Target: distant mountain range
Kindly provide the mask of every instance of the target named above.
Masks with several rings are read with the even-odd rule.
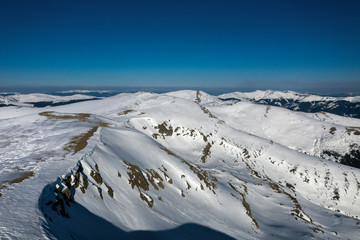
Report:
[[[57,106],[69,104],[83,101],[99,99],[101,98],[82,94],[76,94],[68,96],[60,96],[48,94],[38,93],[27,94],[11,93],[5,94],[0,94],[0,107],[11,106],[38,107]]]
[[[349,117],[360,118],[360,96],[348,97],[338,97],[322,96],[307,94],[303,94],[290,91],[280,92],[282,91],[273,91],[269,90],[267,91],[258,91],[245,93],[239,92],[224,94],[219,96],[221,99],[226,101],[231,100],[243,100],[245,99],[255,103],[284,107],[285,108],[296,111],[309,112],[313,113],[320,112],[326,112]]]

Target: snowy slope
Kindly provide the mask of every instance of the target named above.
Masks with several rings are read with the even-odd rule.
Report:
[[[291,149],[297,150],[308,154],[332,160],[331,156],[326,156],[326,152],[331,150],[340,155],[346,155],[354,144],[359,146],[359,134],[360,128],[355,126],[360,126],[360,121],[357,119],[349,119],[334,115],[332,119],[338,119],[341,121],[319,121],[319,119],[314,117],[320,115],[328,119],[329,114],[320,113],[315,115],[299,112],[295,112],[278,107],[253,104],[248,102],[239,102],[232,105],[224,106],[209,107],[210,111],[223,120],[232,127],[269,140],[278,143]],[[360,166],[358,158],[356,166]],[[339,158],[337,162],[341,162]]]
[[[28,239],[44,238],[57,239],[117,239],[121,237],[128,239],[171,238],[180,239],[224,239],[232,237],[238,239],[356,239],[360,228],[360,170],[323,159],[321,153],[325,150],[335,150],[343,154],[347,152],[350,144],[359,144],[360,138],[355,131],[347,131],[348,124],[360,126],[359,120],[328,115],[324,116],[294,112],[285,109],[254,104],[244,101],[230,104],[205,93],[197,91],[180,91],[164,94],[141,93],[123,94],[100,100],[48,108],[44,111],[40,109],[33,110],[8,108],[8,115],[1,120],[2,143],[0,169],[7,169],[1,173],[2,181],[14,173],[35,172],[31,176],[18,183],[5,182],[6,188],[1,190],[0,213],[9,217],[0,219],[0,237]],[[14,221],[19,218],[36,220],[30,224],[23,221],[14,226]],[[15,196],[21,192],[27,201]],[[31,160],[46,156],[43,161]],[[13,169],[14,164],[22,170]]]

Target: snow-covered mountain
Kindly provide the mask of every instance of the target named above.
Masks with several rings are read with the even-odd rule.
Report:
[[[37,107],[56,106],[74,103],[84,101],[98,99],[98,98],[92,96],[81,94],[76,94],[69,96],[58,96],[49,94],[37,93],[26,94],[14,93],[9,94],[0,94],[0,107],[11,106],[30,106]]]
[[[7,107],[0,108],[0,192],[0,238],[21,239],[170,239],[311,239],[357,239],[360,228],[360,169],[337,163],[358,150],[360,143],[360,120],[327,113],[305,113],[292,111],[278,107],[255,104],[248,101],[225,101],[200,91],[179,91],[163,94],[145,93],[123,94],[103,99],[47,108]],[[359,159],[348,157],[357,163]]]
[[[251,102],[275,106],[280,106],[292,110],[306,112],[311,112],[313,113],[323,111],[343,116],[353,117],[356,118],[360,118],[360,96],[342,97],[319,96],[317,95],[297,93],[292,91],[274,91],[270,90],[264,91],[258,90],[253,92],[236,92],[224,94],[219,96],[222,100],[250,100]]]

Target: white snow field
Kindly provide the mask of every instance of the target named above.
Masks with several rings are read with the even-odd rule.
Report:
[[[0,239],[252,239],[359,239],[360,227],[360,169],[340,164],[322,156],[323,151],[330,150],[342,154],[347,154],[351,145],[360,145],[360,120],[326,113],[307,113],[295,112],[278,107],[254,104],[247,101],[233,102],[225,101],[200,91],[178,91],[162,94],[142,92],[121,94],[95,101],[89,101],[54,107],[39,108],[21,107],[1,107],[0,113]]]

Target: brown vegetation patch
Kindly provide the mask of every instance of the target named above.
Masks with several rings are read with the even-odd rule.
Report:
[[[317,227],[313,227],[315,228],[309,228],[315,233],[319,233],[320,231],[323,235],[324,233],[324,231]]]
[[[147,203],[150,208],[152,208],[154,204],[154,203],[153,199],[149,196],[146,197],[143,193],[140,192],[140,198]],[[150,200],[148,199],[149,197],[150,199]]]
[[[96,163],[95,165],[95,169],[99,172],[100,172],[99,169],[98,165]]]
[[[243,160],[242,158],[242,160],[250,171],[251,171],[251,174],[254,178],[254,176],[258,178],[262,178],[260,174],[249,165],[250,164]],[[250,156],[247,149],[245,149],[243,150],[243,154],[245,158],[245,159],[249,159],[250,157]]]
[[[346,130],[349,135],[352,133],[350,132],[353,132],[355,136],[356,135],[360,135],[360,127],[346,127]]]
[[[262,178],[258,172],[254,170],[251,171],[252,176],[254,176],[258,178]]]
[[[87,132],[73,137],[70,142],[65,145],[64,150],[66,150],[68,152],[73,152],[73,155],[85,148],[87,146],[88,142],[87,142],[90,137],[92,137],[97,130],[98,128],[98,126],[96,126],[92,128]]]
[[[118,113],[118,115],[127,115],[128,113],[135,112],[135,110],[129,109],[128,110],[124,110],[123,112]]]
[[[181,192],[181,196],[184,197],[185,197],[185,195],[182,189]]]
[[[164,134],[166,136],[172,136],[173,132],[173,130],[172,126],[167,126],[167,123],[165,122],[161,123],[163,124],[159,124],[159,125],[154,127],[154,128],[159,130],[158,131],[158,132],[163,135],[164,138]]]
[[[279,193],[284,194],[289,197],[292,201],[294,205],[294,207],[291,211],[295,213],[297,217],[302,219],[306,222],[310,222],[308,220],[303,217],[306,216],[307,216],[311,223],[313,222],[311,218],[306,214],[299,203],[297,199],[290,194],[285,191],[277,184],[269,180],[268,179],[268,183],[270,187],[274,190]]]
[[[268,183],[270,187],[274,190],[275,190],[279,193],[283,193],[280,191],[280,189],[279,185],[273,182],[271,182],[269,181]]]
[[[190,169],[191,170],[196,174],[199,179],[200,180],[204,182],[207,188],[209,188],[209,190],[213,190],[217,188],[216,184],[212,181],[217,181],[216,177],[212,176],[207,172],[201,169],[200,168],[199,166],[195,166],[184,160],[181,161],[186,164]],[[201,189],[204,190],[204,189],[201,184]]]
[[[210,112],[206,107],[202,106],[200,106],[200,107],[204,113],[208,115],[210,118],[214,118],[217,119],[217,117]]]
[[[86,179],[85,175],[82,176],[83,180],[83,186],[86,190],[87,189],[89,184],[87,178]]]
[[[177,157],[173,152],[165,148],[161,147],[159,147],[159,148],[167,153],[167,154],[172,156]]]
[[[206,161],[206,160],[210,154],[211,153],[210,148],[211,148],[211,144],[209,143],[207,143],[207,144],[203,150],[203,157],[202,155],[201,160],[204,164]]]
[[[339,193],[339,189],[337,188],[335,188],[334,191],[334,195],[332,199],[335,200],[339,201],[340,197]]]
[[[191,189],[191,186],[188,181],[186,181],[187,187],[186,189],[189,190]]]
[[[61,113],[57,114],[53,111],[45,111],[47,112],[43,112],[39,113],[40,116],[44,116],[48,118],[48,119],[61,120],[72,120],[87,121],[90,116],[90,114],[86,113],[81,113],[67,114],[63,114]]]
[[[78,188],[80,184],[80,173],[78,170],[74,175],[74,181],[73,179],[74,185],[73,186],[74,188]]]
[[[242,150],[244,151],[242,152],[245,158],[247,159],[251,158],[250,157],[248,150],[246,148]]]
[[[199,90],[196,91],[196,96],[195,101],[198,103],[202,102],[201,101],[201,97],[200,99],[201,94]]]
[[[252,212],[250,206],[246,200],[245,195],[245,194],[239,191],[234,185],[229,182],[228,181],[229,186],[240,195],[241,195],[242,199],[242,203],[244,207],[246,210],[246,214],[251,218],[253,223],[254,223],[257,228],[259,228],[259,226],[257,220],[252,216]],[[234,194],[230,194],[234,197],[238,199]],[[247,193],[247,190],[246,191]]]
[[[217,187],[214,181],[217,181],[216,177],[215,177],[211,175],[207,172],[201,169],[200,168],[198,165],[191,164],[185,160],[180,158],[174,154],[174,153],[169,150],[161,147],[159,148],[166,152],[170,155],[175,157],[179,159],[184,163],[196,174],[199,179],[199,180],[204,182],[207,188],[208,188],[214,192],[214,190]],[[202,191],[204,188],[202,184],[200,186]],[[163,170],[163,172],[165,176],[165,172]],[[171,182],[168,183],[172,183],[172,181],[170,178]],[[183,175],[184,177],[186,176],[184,175]]]
[[[101,127],[108,127],[109,125],[108,123],[100,122],[93,121],[89,119],[91,115],[92,114],[84,113],[73,113],[69,114],[61,113],[57,113],[53,111],[45,111],[47,112],[43,112],[39,113],[40,116],[44,116],[52,120],[75,120],[81,122],[86,122],[94,124]]]
[[[149,187],[150,183],[152,185],[154,189],[159,190],[159,187],[160,188],[164,189],[165,187],[163,183],[163,179],[157,171],[153,169],[146,169],[147,171],[145,172],[146,178],[144,177],[143,173],[138,166],[135,165],[125,161],[123,162],[127,165],[127,169],[131,171],[127,172],[128,176],[129,174],[129,183],[134,190],[134,186],[138,189],[140,196],[141,199],[147,203],[150,208],[154,206],[154,201],[151,196],[148,195],[142,192],[141,189],[145,191],[149,191]],[[173,183],[171,178],[167,175],[165,166],[163,169],[158,168],[164,174],[165,178],[171,184]],[[158,197],[160,201],[162,201],[161,197]]]
[[[69,188],[65,188],[61,193],[63,195],[64,199],[71,201],[73,201],[73,199],[71,191]],[[68,201],[67,204],[69,205]]]
[[[335,128],[337,127],[331,127],[330,130],[330,134],[332,134],[333,135],[337,129]]]
[[[286,183],[286,186],[293,191],[295,191],[295,187],[291,184],[290,183]]]
[[[257,228],[259,228],[259,226],[256,219],[252,216],[252,214],[250,206],[247,202],[245,196],[245,194],[241,194],[242,196],[242,203],[246,210],[246,214],[250,217]]]
[[[100,186],[102,184],[103,182],[102,178],[98,172],[92,171],[91,170],[90,175]]]
[[[91,115],[92,114],[84,113],[78,113],[68,114],[60,113],[56,113],[52,111],[45,111],[47,112],[42,112],[38,115],[46,117],[51,120],[73,120],[82,122],[86,122],[96,125],[87,132],[73,137],[70,142],[65,145],[64,150],[68,152],[73,152],[73,154],[75,154],[83,149],[87,146],[87,142],[89,138],[93,136],[93,134],[97,131],[98,127],[108,127],[109,125],[108,123],[100,122],[93,121],[89,119]]]
[[[17,172],[10,175],[9,178],[0,182],[0,190],[4,189],[8,189],[9,187],[9,185],[20,183],[27,179],[32,177],[36,175],[35,174],[33,171],[27,171],[23,172]],[[1,194],[0,197],[3,195],[0,193]]]
[[[244,182],[245,183],[249,183],[247,181],[240,178],[234,174],[230,172],[231,175],[238,180]],[[245,186],[245,185],[244,184],[244,186]]]
[[[147,178],[148,180],[154,188],[154,189],[159,190],[159,187],[163,189],[164,189],[163,180],[159,173],[152,169],[147,169],[148,173],[146,173]],[[158,182],[156,185],[155,178]]]
[[[34,176],[36,174],[32,171],[25,171],[27,172],[22,172],[14,178],[6,181],[7,182],[10,184],[14,184],[23,182],[25,180]]]
[[[131,171],[127,172],[127,173],[129,177],[129,183],[134,190],[135,185],[139,190],[140,188],[146,191],[150,190],[149,189],[149,185],[142,173],[142,172],[138,166],[136,165],[134,165],[125,161],[123,162],[127,165],[127,169]]]
[[[239,193],[237,189],[236,189],[234,185],[229,182],[228,181],[229,186],[235,191]]]
[[[47,160],[45,158],[39,157],[34,159],[38,162],[44,162]]]
[[[113,190],[110,186],[105,183],[106,188],[107,186],[108,191],[107,192],[110,197],[113,198],[114,194]]]
[[[165,178],[169,184],[173,184],[173,180],[170,178],[166,172],[166,170],[163,170],[159,168],[159,169],[163,174]]]
[[[208,138],[206,138],[210,135],[206,136],[205,135],[205,134],[201,132],[199,132],[201,136],[202,135],[204,142],[207,142]]]
[[[103,199],[102,190],[101,188],[97,187],[97,189],[99,193],[100,198]]]

